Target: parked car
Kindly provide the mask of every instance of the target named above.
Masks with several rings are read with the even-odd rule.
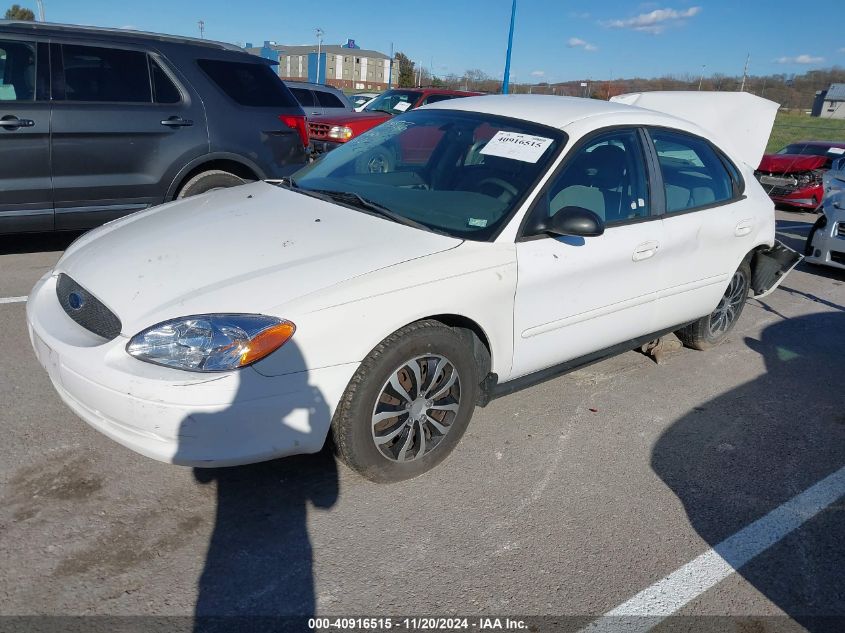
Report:
[[[209,41],[129,31],[28,22],[0,21],[0,228],[0,233],[88,228],[129,213],[164,202],[249,181],[287,175],[306,163],[307,130],[303,111],[268,63],[233,46]]]
[[[824,196],[822,206],[822,213],[817,219],[808,235],[805,245],[805,251],[806,261],[812,264],[828,266],[845,270],[845,157],[833,161],[830,169],[824,174]]]
[[[329,151],[398,114],[403,113],[421,106],[462,97],[482,95],[482,93],[429,88],[397,89],[385,91],[364,106],[360,112],[351,114],[315,117],[309,121],[310,145],[313,154],[319,155]],[[371,169],[376,170],[390,169],[390,165],[379,159],[371,164]]]
[[[90,425],[128,447],[158,460],[200,467],[235,465],[319,450],[330,432],[341,459],[372,481],[395,481],[419,475],[442,461],[459,442],[478,404],[674,331],[690,348],[705,349],[724,341],[742,313],[747,295],[765,296],[801,258],[776,242],[774,208],[748,165],[759,163],[777,105],[745,93],[686,94],[685,118],[707,122],[706,128],[665,113],[680,103],[674,93],[628,105],[588,99],[527,95],[459,99],[406,113],[358,137],[283,181],[257,183],[164,205],[95,229],[75,242],[29,294],[27,317],[34,350],[64,402]],[[389,173],[369,173],[358,161],[361,154],[423,128],[443,132],[423,162]],[[752,125],[760,131],[741,140],[726,135],[733,125]],[[194,232],[201,216],[202,239],[185,239]]]
[[[305,112],[308,117],[327,114],[340,114],[354,111],[353,104],[342,91],[331,86],[321,84],[305,82],[294,82],[288,81],[286,84]]]
[[[823,196],[823,176],[825,171],[830,168],[832,160],[845,155],[845,142],[817,141],[802,141],[785,147],[774,154],[764,155],[755,175],[774,202],[787,206],[813,210],[819,207]]]
[[[357,93],[359,94],[352,95],[350,99],[353,104],[355,111],[361,111],[365,105],[366,105],[374,99],[378,97],[379,93]]]

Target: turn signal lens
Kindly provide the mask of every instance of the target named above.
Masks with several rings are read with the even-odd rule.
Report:
[[[284,321],[259,333],[250,340],[247,347],[242,353],[240,359],[240,366],[245,366],[253,363],[265,357],[280,347],[292,337],[295,331],[295,327],[293,323]]]

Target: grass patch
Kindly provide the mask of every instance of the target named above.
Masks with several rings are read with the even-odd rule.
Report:
[[[845,142],[845,120],[813,117],[803,114],[788,113],[778,112],[766,150],[767,154],[774,152],[793,142],[814,140],[833,141]]]

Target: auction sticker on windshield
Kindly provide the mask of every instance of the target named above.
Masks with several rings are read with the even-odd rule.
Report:
[[[536,163],[552,142],[552,139],[520,133],[499,131],[490,140],[480,152],[482,155],[496,156],[525,162]]]
[[[411,104],[410,102],[397,102],[393,107],[394,109],[399,111],[402,112],[407,111]]]

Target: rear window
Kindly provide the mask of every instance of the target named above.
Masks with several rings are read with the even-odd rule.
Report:
[[[313,107],[316,105],[313,94],[310,90],[301,88],[291,87],[289,88],[301,106]]]
[[[269,66],[263,63],[238,62],[202,59],[197,61],[200,67],[211,80],[233,100],[240,105],[262,107],[297,107],[297,103],[282,82]]]
[[[320,106],[328,108],[346,108],[346,106],[341,99],[332,93],[319,91],[315,91],[316,96]]]

